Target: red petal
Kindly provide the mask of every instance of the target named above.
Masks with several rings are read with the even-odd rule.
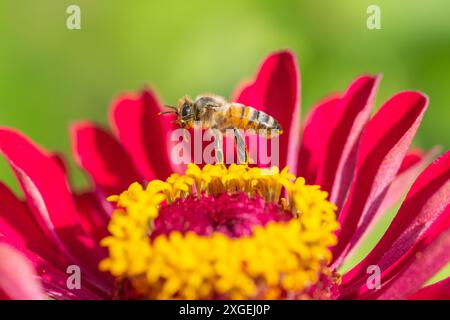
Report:
[[[450,300],[450,277],[431,285],[425,287],[408,298],[408,299],[413,300]]]
[[[407,170],[418,163],[423,159],[424,155],[424,151],[421,149],[415,149],[408,151],[408,153],[403,160],[398,172],[398,175]]]
[[[396,95],[386,102],[375,116],[368,124],[361,139],[356,166],[355,177],[347,200],[339,217],[341,229],[338,233],[338,244],[333,249],[333,256],[338,265],[342,260],[343,255],[351,248],[364,232],[378,209],[390,185],[394,179],[422,118],[427,105],[427,98],[420,93],[412,92],[404,92]]]
[[[446,215],[447,217],[447,230],[440,232],[433,232],[433,235],[428,235],[420,239],[413,249],[393,266],[391,272],[388,271],[382,275],[382,279],[387,279],[386,285],[376,292],[374,297],[385,300],[390,299],[404,299],[420,289],[427,280],[428,280],[440,270],[447,265],[450,260],[450,231],[449,226],[450,206],[448,206]]]
[[[68,175],[68,170],[66,161],[64,155],[58,152],[54,152],[49,155],[53,158],[53,159],[61,168],[66,175]]]
[[[31,264],[39,278],[40,282],[41,282],[47,295],[56,299],[87,299],[92,300],[101,299],[99,297],[110,298],[110,294],[101,294],[99,295],[91,291],[92,284],[87,281],[87,279],[82,276],[82,288],[71,290],[67,288],[66,282],[68,278],[68,274],[63,271],[67,266],[62,269],[55,268],[50,262],[44,259],[11,240],[4,237],[0,236],[0,246],[10,246],[19,252]]]
[[[389,187],[386,195],[375,216],[378,217],[387,212],[403,197],[421,172],[435,159],[439,152],[440,147],[437,147],[424,154],[422,150],[420,156],[416,150],[409,152],[405,157],[395,179]]]
[[[29,210],[4,184],[0,183],[0,234],[29,249],[37,253],[41,256],[52,261],[55,265],[60,266],[67,265],[67,260],[62,257],[58,252],[57,248],[53,244],[38,227]]]
[[[119,193],[128,188],[130,184],[137,181],[142,181],[130,157],[116,139],[106,131],[98,127],[91,123],[86,122],[84,123],[78,123],[72,126],[71,131],[73,153],[78,164],[88,172],[95,183],[105,194],[109,195]]]
[[[10,129],[2,128],[0,132],[0,151],[4,154],[15,173],[21,185],[27,203],[36,220],[62,253],[70,260],[83,267],[87,268],[87,272],[93,274],[100,274],[98,267],[99,260],[104,257],[104,253],[97,245],[84,231],[80,223],[79,218],[62,169],[53,159],[20,134]]]
[[[237,102],[260,109],[272,116],[280,123],[284,133],[280,138],[280,166],[288,165],[294,174],[297,167],[297,160],[299,148],[300,132],[300,117],[299,90],[300,84],[298,67],[294,54],[289,51],[281,51],[269,55],[263,62],[254,81],[249,85],[243,88],[240,94],[236,94],[237,98]]]
[[[148,181],[156,178],[165,179],[175,170],[179,170],[178,167],[172,166],[172,162],[170,158],[170,133],[174,127],[170,123],[169,117],[157,115],[162,109],[160,103],[152,91],[146,90],[140,95],[124,95],[120,97],[112,104],[111,113],[111,125],[114,129],[119,139],[132,158],[141,175]]]
[[[10,299],[27,300],[45,300],[46,298],[44,291],[30,262],[14,249],[4,244],[0,244],[0,288]]]
[[[78,195],[74,197],[77,209],[80,216],[81,223],[88,234],[97,242],[98,242],[108,234],[107,229],[108,220],[105,218],[105,214],[103,213],[103,209],[100,205],[97,199],[97,195],[93,193],[83,193],[85,194]]]
[[[399,272],[407,268],[411,268],[411,273],[415,267],[420,274],[410,273],[416,278],[407,280],[418,289],[429,276],[436,272],[440,265],[448,262],[450,251],[450,235],[449,231],[450,227],[450,152],[447,152],[426,168],[413,185],[400,209],[385,234],[368,256],[349,272],[344,277],[341,288],[344,295],[354,295],[358,291],[362,293],[368,290],[364,284],[366,276],[366,268],[370,265],[378,265],[382,272],[382,281],[386,283],[394,277],[399,276]]]
[[[338,95],[335,94],[319,102],[312,110],[309,114],[306,120],[302,136],[301,148],[300,148],[298,164],[297,175],[304,177],[309,184],[316,184],[317,174],[320,168],[322,169],[325,161],[328,142],[334,127],[333,123],[335,122],[340,100]]]
[[[342,208],[344,200],[346,196],[352,180],[355,166],[357,150],[362,132],[369,118],[379,80],[379,77],[369,76],[361,76],[352,82],[340,100],[336,108],[337,109],[333,119],[329,124],[332,128],[326,147],[323,164],[318,170],[316,183],[320,185],[322,189],[330,192],[330,200],[337,205],[338,208]]]
[[[395,179],[390,185],[385,197],[382,202],[372,220],[367,227],[366,232],[362,233],[359,240],[356,240],[354,245],[346,256],[344,261],[349,260],[352,254],[358,250],[359,245],[363,244],[365,238],[368,234],[367,231],[377,224],[380,219],[401,200],[418,176],[430,163],[437,155],[440,148],[437,147],[424,154],[422,150],[413,150],[408,152],[404,159]]]

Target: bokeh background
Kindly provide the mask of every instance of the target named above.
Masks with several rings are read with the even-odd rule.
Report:
[[[165,103],[173,103],[184,94],[195,95],[204,92],[214,92],[228,97],[240,81],[251,76],[265,55],[276,49],[289,48],[295,51],[299,60],[302,82],[301,100],[303,115],[317,101],[329,92],[344,90],[351,80],[361,73],[382,73],[383,77],[376,102],[376,107],[398,90],[413,89],[425,92],[430,98],[430,105],[414,144],[425,149],[440,144],[444,151],[450,148],[450,2],[446,0],[395,0],[286,1],[236,0],[219,1],[203,0],[177,1],[36,0],[1,0],[0,5],[0,125],[17,128],[48,149],[57,150],[69,155],[68,125],[75,120],[90,119],[106,125],[108,106],[114,97],[125,91],[138,90],[148,83],[155,88]],[[346,268],[358,261],[376,242],[394,214],[394,209],[375,229],[363,247],[348,264]],[[71,3],[81,7],[81,30],[67,30],[66,25],[66,9]],[[381,30],[367,30],[367,6],[377,4],[381,9]],[[71,179],[78,188],[85,187],[87,180],[70,159]],[[4,161],[0,159],[0,179],[18,190],[11,172]],[[433,280],[450,274],[449,267]]]

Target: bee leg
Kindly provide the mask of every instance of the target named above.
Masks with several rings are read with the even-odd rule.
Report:
[[[222,146],[222,135],[220,131],[218,130],[214,130],[214,144],[216,160],[217,163],[222,164],[224,163],[223,149]]]
[[[244,137],[243,137],[241,133],[238,129],[234,128],[234,133],[236,145],[237,155],[237,159],[239,164],[245,163],[246,165],[248,162],[248,155]]]
[[[190,143],[191,139],[191,138],[190,134],[188,130],[184,129],[183,132],[183,142],[188,143]]]

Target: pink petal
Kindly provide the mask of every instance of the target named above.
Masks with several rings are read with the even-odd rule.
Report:
[[[376,291],[374,297],[385,300],[390,299],[404,299],[420,289],[427,280],[428,280],[440,270],[447,265],[450,260],[450,226],[447,221],[447,230],[443,231],[432,236],[426,236],[421,239],[407,255],[403,256],[401,260],[395,264],[394,271],[390,272],[382,276],[382,279],[391,279],[390,281],[377,292]],[[448,206],[446,215],[450,217],[450,206]]]
[[[337,104],[333,120],[328,124],[332,127],[332,132],[329,133],[324,156],[324,160],[318,170],[316,183],[320,185],[322,189],[330,192],[330,201],[336,204],[338,208],[342,208],[344,200],[346,196],[352,180],[356,161],[356,154],[360,139],[361,134],[369,118],[380,77],[368,76],[361,76],[352,82]]]
[[[407,154],[403,160],[401,165],[397,174],[398,175],[402,173],[418,163],[424,158],[424,151],[421,149],[413,149],[407,152]]]
[[[297,175],[304,177],[309,184],[317,184],[317,174],[320,168],[322,171],[326,156],[326,152],[329,140],[334,127],[333,123],[335,122],[340,100],[338,95],[336,94],[326,98],[318,103],[309,114],[305,122],[299,155]]]
[[[136,95],[130,94],[121,96],[112,104],[111,111],[111,125],[119,139],[132,158],[136,166],[144,179],[148,181],[156,178],[165,179],[174,171],[180,171],[179,167],[172,164],[170,157],[170,135],[174,126],[170,123],[171,119],[167,116],[159,116],[158,113],[162,110],[162,106],[153,92],[149,90],[144,90],[141,95]]]
[[[353,253],[357,251],[359,246],[364,243],[365,238],[368,234],[368,230],[370,230],[378,223],[381,218],[401,200],[417,177],[436,156],[440,148],[436,147],[425,154],[420,150],[413,150],[408,152],[404,159],[395,179],[390,185],[385,197],[379,207],[376,213],[366,229],[366,232],[363,232],[360,238],[346,255],[344,261],[348,261]]]
[[[422,118],[427,105],[427,98],[418,92],[403,92],[396,95],[386,102],[375,116],[368,124],[362,136],[357,158],[355,176],[348,198],[339,217],[341,229],[338,233],[338,244],[333,249],[333,256],[338,266],[342,261],[343,256],[355,244],[364,232],[378,209],[384,197],[389,186],[395,178],[402,161],[415,134]]]
[[[375,220],[389,211],[394,205],[400,201],[410,188],[413,183],[419,175],[436,157],[439,153],[440,147],[436,147],[426,153],[420,150],[413,150],[408,152],[403,161],[395,179],[389,187],[386,196],[380,206],[374,218]],[[371,225],[375,223],[377,221],[372,221]]]
[[[64,269],[55,268],[51,262],[42,258],[38,255],[21,246],[10,239],[0,236],[0,246],[7,246],[13,248],[23,256],[32,266],[47,295],[55,299],[90,299],[98,300],[100,297],[107,298],[111,297],[110,293],[103,293],[97,290],[88,280],[82,272],[81,276],[81,289],[68,289],[67,285],[67,281],[69,274],[65,272],[68,265],[63,268]],[[98,293],[94,293],[95,290]]]
[[[106,195],[116,194],[128,188],[131,183],[142,180],[128,154],[114,137],[104,130],[90,123],[86,122],[84,123],[78,123],[72,126],[71,131],[73,153],[78,164],[88,172],[95,183]]]
[[[299,90],[300,84],[298,67],[294,54],[289,51],[281,51],[269,55],[263,62],[254,81],[250,84],[242,89],[241,94],[236,94],[237,102],[260,109],[277,119],[281,126],[284,133],[280,138],[280,166],[288,165],[294,174],[297,167],[297,161],[299,148],[300,134],[300,119]]]
[[[437,147],[424,154],[423,152],[419,155],[416,150],[409,152],[405,157],[399,170],[386,195],[375,216],[374,220],[389,211],[405,194],[419,175],[431,162],[438,154],[440,148]]]
[[[14,249],[9,246],[0,243],[0,288],[6,295],[12,299],[23,300],[45,300],[46,298],[44,291],[30,262]]]
[[[107,227],[109,220],[105,219],[105,215],[101,206],[97,199],[97,195],[93,193],[84,193],[79,195],[74,196],[74,200],[79,214],[81,223],[88,234],[97,242],[98,242],[108,234]]]
[[[41,256],[52,261],[56,265],[60,266],[67,265],[67,261],[58,251],[54,244],[49,240],[38,226],[33,218],[32,214],[28,209],[4,184],[0,183],[0,234],[29,249],[37,253]]]
[[[64,155],[58,152],[54,152],[50,154],[50,156],[60,167],[67,176],[68,174],[68,170],[66,161]]]
[[[450,277],[447,278],[436,283],[425,287],[409,297],[408,299],[413,300],[450,300]]]
[[[369,265],[377,265],[382,272],[382,280],[386,283],[395,277],[399,276],[400,271],[411,267],[410,272],[417,272],[421,274],[410,273],[416,278],[407,280],[418,289],[428,277],[434,273],[449,260],[446,254],[450,253],[450,248],[446,247],[449,241],[450,217],[450,152],[447,152],[426,168],[413,185],[400,209],[384,235],[368,256],[344,276],[341,288],[343,295],[348,296],[365,293],[367,289],[365,285],[366,269]],[[419,267],[424,269],[411,270]]]
[[[37,147],[25,137],[11,129],[0,128],[0,149],[13,169],[19,181],[25,196],[26,201],[34,217],[50,239],[67,258],[85,269],[91,275],[105,276],[98,271],[98,263],[104,256],[104,252],[97,245],[84,231],[81,224],[62,169],[52,158]]]

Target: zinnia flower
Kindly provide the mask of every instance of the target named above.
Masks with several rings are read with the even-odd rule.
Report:
[[[155,298],[220,299],[224,298],[341,299],[427,299],[448,298],[449,278],[422,289],[427,280],[449,262],[450,254],[450,151],[427,166],[436,153],[410,149],[410,145],[427,107],[428,99],[420,92],[406,91],[393,95],[372,118],[371,113],[379,77],[367,75],[356,78],[344,92],[328,97],[314,107],[300,128],[299,75],[294,56],[288,51],[273,53],[263,63],[255,79],[236,90],[233,100],[264,110],[279,121],[285,133],[280,138],[280,167],[264,168],[235,165],[174,166],[170,159],[170,119],[157,116],[162,107],[152,90],[122,96],[113,103],[111,117],[113,133],[89,122],[75,124],[72,128],[73,149],[77,162],[90,175],[93,189],[80,194],[69,191],[63,158],[39,148],[21,134],[9,128],[0,128],[0,149],[13,169],[24,193],[24,199],[18,199],[4,184],[0,185],[0,286],[5,297],[30,299],[48,296],[59,299],[130,299]],[[403,197],[408,189],[407,195],[386,232],[368,255],[348,272],[341,274],[340,267],[362,240],[375,222]],[[68,266],[78,266],[81,271],[81,288],[68,287]],[[379,273],[375,289],[368,281],[374,266]]]

